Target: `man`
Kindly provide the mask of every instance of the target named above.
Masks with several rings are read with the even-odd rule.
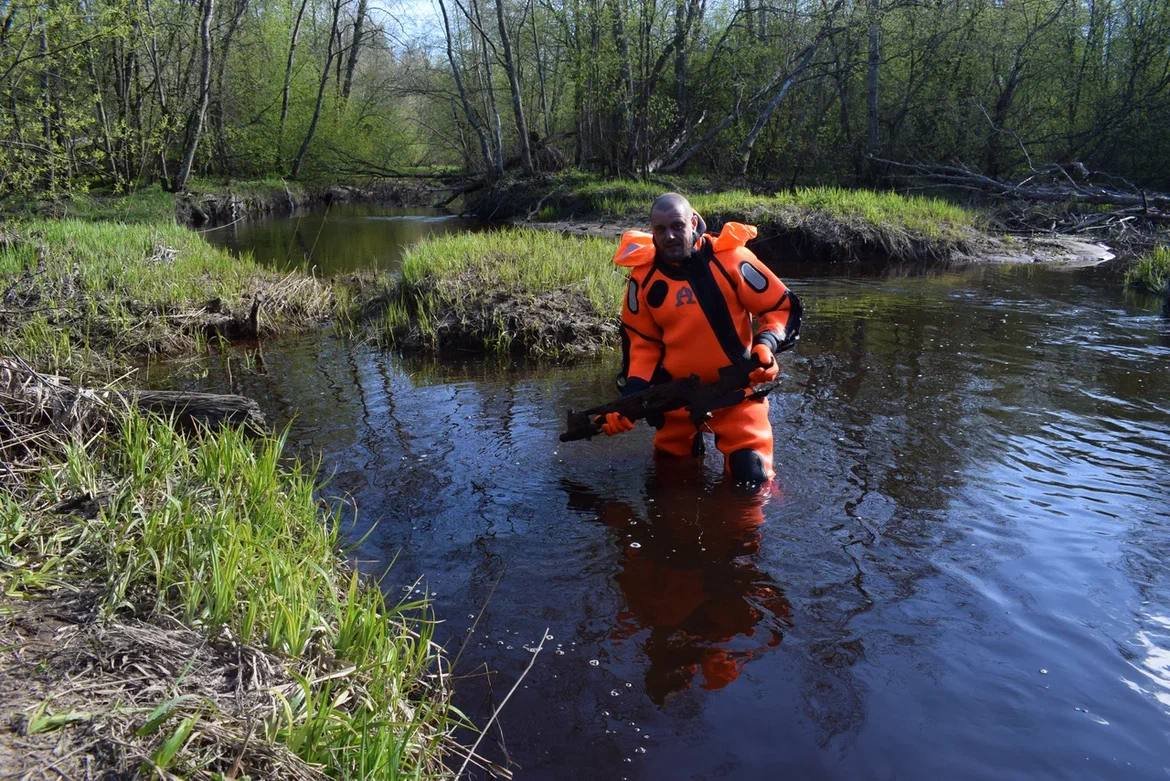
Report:
[[[622,317],[623,368],[618,380],[623,394],[634,393],[656,383],[697,373],[703,382],[716,381],[720,368],[732,363],[758,362],[750,377],[752,384],[774,380],[779,371],[775,356],[786,343],[797,339],[801,308],[798,298],[744,245],[757,234],[755,227],[729,222],[718,236],[706,234],[703,221],[683,196],[670,192],[654,200],[651,211],[651,233],[626,231],[613,261],[630,270]],[[703,432],[710,431],[724,456],[725,469],[736,482],[760,484],[773,478],[773,439],[765,397],[714,411],[708,421],[697,428],[684,408],[666,413],[653,440],[657,452],[675,457],[700,456],[703,451]],[[601,429],[609,436],[633,429],[633,422],[619,413],[608,413]]]

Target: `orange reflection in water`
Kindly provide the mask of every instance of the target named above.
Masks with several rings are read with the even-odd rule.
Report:
[[[598,495],[595,490],[570,483],[565,484],[572,509],[594,512],[602,523],[613,529],[622,553],[615,579],[626,601],[610,636],[620,643],[639,636],[648,664],[645,679],[647,694],[659,704],[671,693],[697,684],[708,690],[721,689],[736,680],[745,663],[779,644],[791,620],[791,607],[778,584],[756,566],[765,508],[771,488],[750,495],[726,480],[710,487],[695,462],[659,459],[647,482],[642,506]]]

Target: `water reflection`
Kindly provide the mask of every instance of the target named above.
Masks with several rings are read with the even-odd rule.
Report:
[[[644,690],[654,702],[661,705],[669,694],[697,685],[706,690],[722,689],[735,681],[746,663],[779,644],[791,622],[792,610],[779,585],[757,566],[767,490],[749,495],[726,479],[710,487],[704,480],[701,462],[657,459],[643,491],[647,512],[595,489],[566,480],[561,481],[570,509],[595,513],[598,520],[612,530],[621,553],[615,578],[625,602],[610,636],[616,642],[639,640],[647,661]]]
[[[260,263],[284,270],[314,268],[324,276],[363,270],[390,270],[396,268],[406,248],[425,236],[477,228],[476,222],[435,210],[404,210],[369,204],[340,204],[324,210],[305,213],[291,217],[233,223],[204,232],[208,240],[237,252],[250,251]]]

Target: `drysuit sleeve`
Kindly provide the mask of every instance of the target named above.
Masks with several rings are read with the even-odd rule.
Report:
[[[740,247],[735,251],[731,266],[727,271],[736,284],[736,293],[743,307],[752,314],[756,322],[756,333],[752,344],[766,344],[773,353],[777,353],[796,339],[799,333],[802,308],[800,301],[773,272],[745,247]]]
[[[662,360],[664,347],[661,329],[654,320],[646,303],[642,288],[644,279],[639,279],[639,274],[631,274],[628,280],[621,318],[621,334],[623,355],[622,368],[618,383],[624,395],[648,388]]]

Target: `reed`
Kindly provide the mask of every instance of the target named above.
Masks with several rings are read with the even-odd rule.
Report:
[[[250,739],[258,745],[284,746],[306,767],[335,778],[426,778],[442,776],[460,717],[451,707],[443,662],[432,640],[432,622],[423,599],[389,603],[375,586],[343,564],[337,509],[318,501],[313,470],[284,456],[284,435],[255,438],[234,429],[188,437],[163,420],[128,413],[115,428],[85,446],[77,439],[47,453],[39,470],[21,489],[0,496],[0,593],[25,600],[50,592],[94,592],[105,614],[115,620],[149,617],[178,621],[217,643],[265,650],[273,656],[269,666],[288,671],[260,693],[268,703],[254,712],[266,714]],[[104,723],[126,722],[118,738],[132,744],[154,769],[182,776],[212,777],[221,759],[229,715],[195,697],[177,695],[148,712],[120,706]],[[59,511],[81,496],[89,511]],[[156,686],[164,692],[179,682],[162,680]]]
[[[1146,293],[1170,297],[1170,247],[1160,246],[1141,258],[1125,272],[1124,283],[1126,287]]]

